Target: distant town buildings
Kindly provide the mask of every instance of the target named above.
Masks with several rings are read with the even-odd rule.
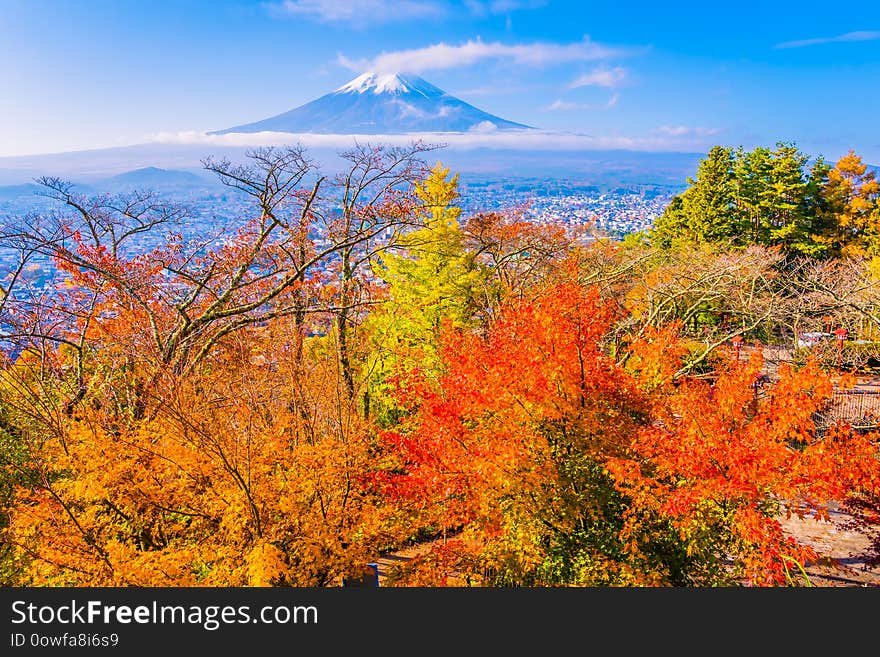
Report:
[[[461,197],[457,202],[462,208],[462,219],[479,212],[499,211],[511,209],[521,212],[525,219],[546,225],[559,225],[569,230],[587,225],[614,238],[621,238],[627,234],[649,228],[666,207],[677,190],[652,188],[624,188],[605,190],[590,186],[562,185],[556,180],[521,182],[514,178],[461,186]],[[185,223],[142,234],[132,247],[138,251],[147,251],[163,243],[169,230],[180,233],[186,239],[216,237],[218,244],[234,237],[234,229],[225,227],[234,225],[254,211],[248,198],[230,191],[191,190],[169,196],[169,200],[187,205],[191,213]],[[59,209],[56,204],[38,196],[26,195],[20,197],[0,199],[0,224],[7,224],[29,213]],[[51,264],[47,258],[35,258],[26,276],[34,287],[43,288],[54,278]],[[0,281],[12,266],[14,254],[4,253],[0,248]]]

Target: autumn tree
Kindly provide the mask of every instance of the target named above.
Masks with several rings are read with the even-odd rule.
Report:
[[[851,150],[839,160],[827,175],[827,182],[824,192],[824,200],[837,226],[842,253],[857,255],[863,254],[880,255],[880,237],[880,183],[876,179],[876,173],[868,168],[861,158]]]
[[[353,575],[392,539],[376,499],[362,486],[363,473],[371,469],[370,432],[354,404],[348,403],[335,349],[325,337],[307,340],[303,355],[296,354],[296,319],[287,316],[258,331],[246,331],[219,344],[210,368],[193,369],[187,377],[165,374],[160,389],[149,391],[147,416],[126,426],[116,423],[111,409],[84,407],[69,421],[63,443],[32,435],[22,441],[39,473],[31,483],[21,482],[6,538],[29,561],[21,580],[29,585],[291,586],[330,586],[344,576]]]
[[[851,385],[845,381],[834,381],[812,361],[799,370],[781,365],[778,380],[759,392],[755,383],[762,371],[762,355],[757,351],[748,363],[735,363],[720,370],[714,382],[691,380],[676,386],[674,393],[655,397],[654,422],[640,430],[632,446],[635,458],[614,461],[608,466],[615,475],[620,490],[629,492],[635,505],[657,510],[674,525],[698,568],[692,575],[697,582],[721,584],[776,585],[791,584],[798,569],[819,557],[812,547],[799,544],[784,533],[778,519],[788,514],[824,520],[832,503],[874,494],[880,482],[875,435],[858,434],[845,425],[834,428],[829,434],[818,434],[815,414],[825,408],[834,385]]]
[[[477,263],[474,254],[465,249],[465,236],[459,225],[461,209],[454,204],[458,196],[458,175],[449,178],[449,170],[438,162],[426,178],[414,187],[419,204],[415,211],[424,226],[403,236],[382,254],[375,269],[376,276],[384,281],[387,298],[369,316],[366,327],[371,337],[372,349],[364,364],[372,384],[365,397],[365,415],[372,410],[383,416],[393,404],[387,393],[389,379],[399,371],[417,367],[427,376],[437,376],[439,365],[436,346],[441,323],[448,322],[455,326],[468,326],[473,322],[476,308],[475,298],[486,276]]]
[[[328,218],[327,235],[340,246],[334,250],[337,256],[332,265],[336,296],[335,325],[338,353],[349,396],[355,397],[355,365],[352,360],[352,339],[350,335],[364,317],[356,311],[368,298],[369,287],[366,277],[381,254],[393,248],[399,238],[410,229],[421,227],[420,218],[416,213],[415,184],[426,177],[428,168],[420,156],[439,147],[415,141],[410,147],[376,146],[360,144],[340,154],[348,164],[347,169],[335,177],[336,199],[335,210]]]
[[[602,467],[602,455],[624,450],[630,433],[643,421],[644,401],[600,350],[597,342],[613,316],[613,310],[593,292],[566,285],[511,304],[493,324],[485,338],[466,331],[449,330],[444,337],[442,352],[446,369],[436,386],[429,380],[407,381],[400,398],[414,413],[384,437],[398,457],[389,473],[377,475],[377,484],[393,498],[422,511],[421,521],[458,534],[426,561],[430,568],[417,575],[434,584],[443,583],[450,568],[473,581],[498,584],[619,583],[634,575],[625,562],[624,547],[615,537],[621,501]]]
[[[777,270],[786,259],[778,248],[751,246],[741,249],[730,249],[714,244],[693,244],[687,251],[661,248],[650,244],[609,244],[595,243],[576,252],[580,283],[598,286],[603,296],[618,307],[620,314],[609,340],[621,359],[627,359],[626,344],[669,325],[678,325],[680,343],[687,348],[678,375],[683,376],[712,372],[712,363],[732,338],[739,336],[748,342],[757,340],[793,344],[793,330],[798,330],[797,318],[823,316],[817,304],[802,308],[800,316],[794,314],[799,292]]]
[[[302,149],[257,149],[242,163],[208,160],[205,166],[252,203],[253,213],[217,234],[187,240],[174,231],[152,248],[136,248],[135,240],[151,231],[172,227],[186,215],[149,194],[85,199],[61,180],[45,179],[46,193],[73,212],[31,217],[3,231],[4,245],[53,260],[61,276],[46,290],[32,290],[17,283],[3,288],[2,337],[12,357],[2,371],[3,413],[12,419],[18,479],[5,538],[27,564],[21,580],[28,583],[125,584],[325,584],[361,565],[379,548],[379,517],[359,482],[367,463],[368,432],[351,398],[352,366],[347,360],[338,318],[348,327],[366,300],[355,290],[365,262],[413,224],[408,186],[425,146],[363,147],[342,155],[350,170],[330,182],[316,170]]]
[[[838,439],[818,440],[812,416],[830,395],[831,381],[813,364],[800,371],[786,371],[767,396],[756,399],[753,384],[761,361],[721,368],[715,381],[674,382],[682,351],[672,327],[653,330],[631,345],[632,355],[622,367],[606,354],[602,344],[616,311],[593,290],[570,283],[547,287],[530,298],[511,302],[485,336],[452,329],[443,338],[445,372],[436,385],[416,378],[399,391],[412,413],[384,436],[394,458],[376,478],[377,487],[428,523],[456,534],[407,569],[408,582],[499,585],[680,585],[785,584],[787,572],[817,555],[783,535],[778,520],[780,512],[824,513],[830,500],[877,488],[878,464],[872,439],[842,429]]]
[[[466,248],[485,272],[486,280],[479,294],[478,303],[480,316],[485,323],[497,316],[505,299],[522,297],[528,290],[554,276],[560,266],[583,241],[594,243],[588,226],[568,230],[560,226],[537,224],[524,216],[521,208],[513,207],[503,211],[479,212],[470,216],[464,226]]]

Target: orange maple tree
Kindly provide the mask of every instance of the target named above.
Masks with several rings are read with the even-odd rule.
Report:
[[[348,400],[332,344],[325,340],[310,341],[302,359],[298,358],[289,320],[240,340],[228,340],[211,356],[211,368],[182,376],[164,372],[154,388],[141,389],[138,402],[146,406],[137,419],[122,421],[114,405],[81,407],[66,421],[62,439],[41,439],[37,432],[26,438],[33,462],[39,464],[39,476],[31,486],[20,488],[6,537],[20,549],[27,562],[26,582],[33,585],[265,586],[270,585],[330,585],[371,561],[390,536],[377,498],[367,493],[359,480],[371,461],[370,432],[357,407]]]
[[[596,290],[570,282],[546,286],[531,297],[511,300],[484,336],[452,329],[443,336],[444,375],[434,387],[414,373],[402,376],[399,395],[412,414],[383,436],[393,457],[387,469],[375,476],[376,485],[446,540],[410,566],[407,583],[473,583],[531,585],[636,585],[783,584],[795,568],[818,555],[785,535],[778,520],[782,512],[823,514],[830,501],[877,488],[880,476],[874,438],[842,428],[825,437],[816,436],[813,416],[831,394],[831,380],[812,363],[798,371],[782,369],[779,380],[757,401],[752,385],[761,369],[760,355],[747,364],[718,371],[715,382],[674,379],[680,353],[673,328],[651,332],[631,345],[626,367],[606,356],[604,341],[616,311]]]

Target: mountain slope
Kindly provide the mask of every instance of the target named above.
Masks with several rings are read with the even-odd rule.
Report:
[[[208,134],[251,133],[265,131],[299,133],[348,134],[392,134],[412,132],[466,132],[472,130],[490,131],[532,128],[529,126],[504,119],[479,109],[447,93],[416,75],[365,73],[335,91],[289,111],[267,119],[212,132]]]
[[[153,166],[146,167],[121,173],[101,182],[108,189],[155,187],[159,188],[174,187],[198,187],[206,185],[206,178],[187,171],[163,169]]]

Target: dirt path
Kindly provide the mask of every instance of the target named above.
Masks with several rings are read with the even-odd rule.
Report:
[[[820,563],[808,565],[805,569],[812,585],[819,587],[855,587],[880,586],[880,566],[867,564],[864,553],[870,544],[869,538],[864,534],[847,529],[845,525],[850,516],[838,510],[831,510],[829,521],[818,521],[814,519],[800,519],[795,516],[781,521],[784,530],[802,543],[810,546],[834,560],[829,563]]]
[[[415,557],[427,553],[437,541],[432,541],[409,547],[408,548],[384,555],[377,560],[378,567],[379,587],[386,586],[389,570],[395,566],[399,566],[409,561]]]

